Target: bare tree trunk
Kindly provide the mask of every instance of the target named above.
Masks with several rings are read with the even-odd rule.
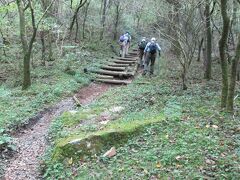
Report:
[[[52,43],[52,33],[50,30],[48,33],[48,61],[52,61],[53,60],[53,56]]]
[[[79,41],[78,40],[78,34],[79,28],[78,15],[76,17],[76,27],[75,38],[75,42]]]
[[[104,39],[103,38],[104,33],[105,29],[105,24],[106,26],[105,22],[106,24],[106,14],[108,2],[108,0],[103,0],[103,8],[102,17],[101,21],[102,29],[100,33],[100,40]]]
[[[23,48],[24,60],[23,78],[23,84],[22,88],[25,89],[26,89],[31,85],[30,70],[30,54],[28,50],[29,48],[27,41],[26,30],[25,26],[26,26],[25,16],[23,4],[22,0],[18,0],[16,1],[17,3],[19,15],[20,27],[20,32],[22,47]]]
[[[45,34],[44,30],[40,32],[40,36],[42,48],[42,64],[44,67],[46,58],[46,53],[45,38]]]
[[[115,4],[115,9],[116,7],[115,12],[116,14],[114,15],[116,15],[114,27],[114,33],[113,40],[117,40],[118,30],[119,21],[120,15],[120,3],[118,0]]]
[[[17,5],[19,14],[20,28],[20,33],[21,41],[23,49],[24,58],[23,81],[22,89],[24,90],[31,86],[30,64],[31,54],[32,54],[33,44],[35,40],[38,28],[39,25],[44,16],[47,12],[54,2],[56,0],[52,0],[51,4],[47,7],[44,13],[36,25],[35,19],[34,8],[33,10],[32,0],[28,0],[28,6],[30,9],[33,32],[30,40],[28,44],[26,33],[26,25],[24,9],[24,5],[22,0],[16,0]]]
[[[182,75],[182,80],[183,90],[187,90],[188,86],[187,88],[186,81],[186,77],[187,73],[186,69],[187,69],[184,65]]]
[[[225,108],[227,104],[228,88],[228,63],[226,57],[227,40],[228,40],[229,29],[230,21],[227,12],[227,0],[221,0],[221,11],[223,22],[223,29],[221,38],[219,42],[219,47],[221,64],[222,74],[222,88],[221,107],[224,108]]]
[[[231,74],[229,88],[228,93],[227,110],[231,112],[233,111],[234,107],[233,108],[234,104],[234,97],[236,82],[237,76],[237,72],[239,63],[240,55],[240,34],[239,32],[238,38],[238,42],[235,56],[233,60],[232,61],[231,70]]]
[[[83,7],[87,1],[88,0],[80,0],[80,2],[76,10],[75,11],[73,16],[72,19],[69,30],[70,38],[71,36],[71,32],[72,34],[73,27],[76,21],[78,13],[81,7]]]
[[[6,41],[2,31],[1,30],[0,28],[0,33],[2,37],[3,41],[3,45],[5,45],[5,41]],[[6,58],[7,56],[7,55],[4,47],[1,49],[3,49],[3,53]]]
[[[85,39],[85,29],[87,18],[89,6],[91,2],[91,0],[89,0],[89,2],[87,4],[85,9],[83,22],[82,35],[83,39]]]
[[[211,22],[210,5],[210,1],[208,0],[206,0],[205,15],[206,21],[205,19],[206,23],[206,35],[207,33],[206,40],[206,67],[204,77],[205,79],[210,80],[211,78],[211,72],[212,60],[211,56],[212,52],[212,37],[211,26]]]
[[[199,44],[198,49],[198,56],[197,61],[200,62],[201,60],[201,56],[202,48],[204,40],[204,38],[202,38]]]

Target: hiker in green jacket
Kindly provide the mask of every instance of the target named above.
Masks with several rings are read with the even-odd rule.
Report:
[[[144,50],[147,44],[147,41],[145,37],[143,37],[139,43],[138,45],[139,59],[139,63],[141,68],[143,68],[144,56]]]

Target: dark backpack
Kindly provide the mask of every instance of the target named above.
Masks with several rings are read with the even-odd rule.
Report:
[[[139,49],[144,50],[147,44],[147,42],[145,41],[141,41],[139,45]]]
[[[151,43],[149,46],[149,51],[152,55],[153,54],[157,52],[157,47],[156,43]]]

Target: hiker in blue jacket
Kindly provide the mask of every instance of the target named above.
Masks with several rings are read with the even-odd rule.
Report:
[[[146,46],[144,50],[145,61],[144,64],[144,70],[143,74],[144,76],[147,72],[149,68],[149,63],[150,65],[150,75],[152,75],[154,71],[154,66],[157,54],[158,51],[159,56],[160,58],[161,48],[157,42],[156,43],[156,38],[152,37],[154,38],[151,38],[151,40]]]

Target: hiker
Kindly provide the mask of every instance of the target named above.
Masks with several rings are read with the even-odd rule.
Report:
[[[139,55],[139,63],[141,68],[143,68],[144,56],[144,50],[147,44],[147,41],[145,37],[143,37],[139,43],[138,45]]]
[[[131,36],[129,32],[127,31],[124,35],[127,40],[126,49],[126,55],[128,55],[128,51],[130,47],[131,40]]]
[[[119,39],[120,47],[120,56],[124,58],[128,53],[128,48],[129,50],[131,40],[131,36],[130,36],[129,32],[124,33],[126,34],[121,35]]]
[[[121,57],[125,57],[126,53],[126,49],[128,41],[127,43],[128,39],[127,35],[126,37],[124,33],[123,35],[121,35],[119,39],[120,47],[120,55]]]
[[[144,50],[144,55],[145,59],[144,64],[144,70],[143,75],[145,75],[147,73],[149,66],[150,63],[150,75],[152,75],[154,70],[154,66],[157,54],[157,50],[160,58],[160,55],[161,49],[159,45],[156,41],[156,38],[153,37],[151,40],[146,46]]]

